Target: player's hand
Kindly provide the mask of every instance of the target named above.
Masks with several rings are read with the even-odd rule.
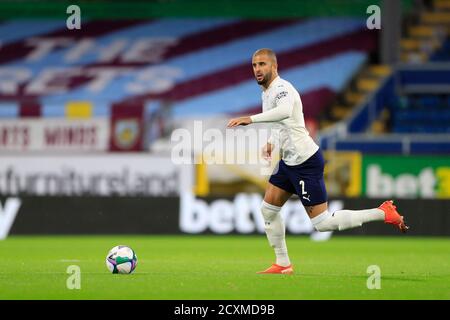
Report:
[[[273,145],[269,143],[267,143],[262,149],[262,156],[266,161],[270,161],[271,160],[271,156],[273,148]]]
[[[229,128],[235,127],[241,125],[245,126],[252,123],[251,117],[247,116],[245,117],[234,118],[230,120],[227,126]]]

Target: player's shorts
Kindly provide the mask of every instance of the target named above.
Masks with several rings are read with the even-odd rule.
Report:
[[[304,206],[311,206],[323,203],[327,201],[327,194],[323,175],[325,162],[320,149],[307,160],[299,165],[291,166],[287,165],[283,160],[280,160],[269,180],[270,183],[288,192],[298,195],[301,201]]]

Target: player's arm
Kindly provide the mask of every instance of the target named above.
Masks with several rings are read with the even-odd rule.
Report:
[[[272,109],[255,115],[237,118],[231,119],[228,124],[229,128],[241,125],[247,125],[252,123],[265,122],[277,122],[288,118],[292,115],[293,107],[294,103],[290,94],[286,91],[281,91],[276,95],[275,100],[276,106]]]
[[[288,92],[286,91],[281,91],[276,95],[275,99],[276,105],[273,109],[251,116],[250,118],[253,123],[264,122],[276,122],[281,121],[288,118],[292,115],[293,107],[294,104]]]

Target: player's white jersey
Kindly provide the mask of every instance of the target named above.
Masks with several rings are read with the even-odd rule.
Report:
[[[263,113],[251,117],[254,122],[272,122],[275,109],[271,112],[274,113],[268,117],[267,111],[276,108],[284,112],[284,116],[277,118],[282,120],[273,123],[272,128],[272,135],[268,142],[278,144],[280,149],[282,159],[288,165],[297,165],[302,163],[312,156],[319,148],[309,134],[305,126],[302,103],[298,91],[286,80],[277,77],[272,82],[268,88],[262,92],[262,105]]]

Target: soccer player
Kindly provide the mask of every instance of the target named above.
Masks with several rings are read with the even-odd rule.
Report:
[[[271,136],[263,149],[263,157],[270,159],[275,140],[279,142],[281,158],[276,169],[270,178],[261,207],[261,211],[265,222],[265,230],[269,243],[274,249],[277,261],[267,269],[257,273],[274,274],[292,274],[294,270],[289,258],[285,238],[285,226],[280,213],[281,208],[284,204],[294,193],[298,195],[316,230],[321,231],[343,230],[358,227],[365,223],[375,221],[383,221],[396,227],[402,232],[406,232],[408,228],[405,224],[403,217],[397,212],[392,200],[386,201],[377,208],[362,210],[340,210],[332,213],[328,211],[326,190],[323,177],[324,165],[324,160],[320,149],[310,136],[305,126],[301,100],[299,94],[292,84],[278,76],[276,54],[270,49],[264,48],[256,51],[253,55],[252,60],[253,72],[257,82],[262,87],[262,113],[231,119],[228,124],[228,128],[255,123],[274,123]]]

